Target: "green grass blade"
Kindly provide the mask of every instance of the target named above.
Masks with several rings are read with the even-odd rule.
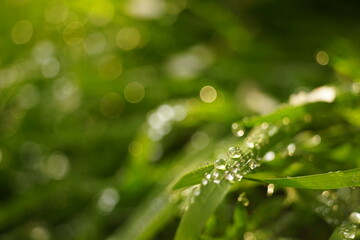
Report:
[[[193,204],[191,204],[189,208],[182,218],[179,226],[176,233],[175,240],[193,240],[198,239],[199,235],[207,220],[214,212],[220,203],[221,203],[228,192],[231,186],[231,184],[227,181],[223,181],[219,184],[217,184],[210,182],[206,185],[201,185],[201,193],[197,196],[195,196]]]
[[[306,111],[305,106],[297,106],[285,105],[280,108],[272,113],[269,114],[264,116],[258,116],[247,119],[242,120],[236,123],[245,127],[250,128],[260,124],[264,122],[271,123],[276,123],[286,117],[290,118],[290,120],[299,119],[303,117],[306,113]]]
[[[200,183],[205,174],[211,172],[212,169],[213,171],[213,164],[210,164],[205,166],[194,170],[186,174],[182,177],[173,185],[172,189],[177,189],[185,187],[187,187],[198,184]]]
[[[279,178],[267,179],[257,178],[252,176],[244,177],[244,179],[249,180],[272,184],[277,185],[275,186],[290,187],[321,190],[326,189],[335,189],[347,187],[355,187],[360,186],[360,168],[343,171],[332,172],[321,174],[293,177]]]

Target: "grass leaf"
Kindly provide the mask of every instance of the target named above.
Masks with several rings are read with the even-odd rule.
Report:
[[[231,184],[227,181],[223,181],[219,184],[217,184],[210,182],[206,185],[201,185],[201,191],[198,196],[194,196],[194,201],[189,207],[189,208],[182,218],[179,226],[176,233],[175,240],[191,240],[198,239],[202,229],[208,219],[214,212],[220,203],[221,203],[228,192],[231,186]]]
[[[244,177],[244,179],[249,180],[272,184],[279,186],[286,187],[291,187],[309,189],[314,189],[318,190],[327,189],[335,189],[347,187],[353,187],[360,186],[360,168],[343,171],[332,172],[320,174],[295,177],[278,178],[268,179],[257,178],[252,176]]]
[[[173,185],[172,189],[178,189],[180,188],[192,186],[200,183],[205,174],[210,172],[214,167],[213,168],[213,164],[210,164],[205,166],[194,170],[186,174],[182,177]]]

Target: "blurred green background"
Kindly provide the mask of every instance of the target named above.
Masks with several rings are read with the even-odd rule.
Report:
[[[68,1],[2,0],[0,4],[0,179],[0,239],[105,239],[126,224],[141,202],[157,187],[166,185],[191,166],[193,157],[199,155],[205,161],[213,161],[211,147],[231,134],[231,123],[245,116],[268,113],[295,92],[314,88],[326,84],[337,84],[359,77],[360,5],[359,1],[274,1],[130,0],[76,0]],[[175,221],[168,230],[153,239],[170,239],[176,227]]]

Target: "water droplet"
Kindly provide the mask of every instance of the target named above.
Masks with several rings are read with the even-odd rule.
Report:
[[[275,159],[275,153],[272,151],[270,151],[265,154],[263,159],[266,161],[271,161]]]
[[[275,186],[273,185],[275,184],[269,184],[267,187],[267,196],[269,197],[273,195]]]
[[[230,147],[228,151],[228,156],[231,158],[240,158],[243,154],[240,148],[236,147]]]
[[[252,170],[258,167],[259,166],[260,166],[259,162],[258,162],[254,159],[250,159],[248,162],[250,169]]]
[[[344,222],[340,227],[340,237],[342,237],[342,239],[354,239],[356,235],[357,226],[354,224],[346,222]]]
[[[296,150],[296,145],[293,143],[292,143],[288,145],[287,148],[288,154],[289,156],[293,156]]]
[[[356,224],[360,224],[360,213],[358,212],[352,212],[349,217],[349,221]]]
[[[237,202],[242,202],[245,207],[249,206],[250,203],[248,198],[246,197],[246,193],[244,192],[240,194],[237,200],[239,201]]]
[[[205,178],[208,180],[212,179],[211,178],[211,174],[207,173],[206,175],[205,173]]]
[[[248,141],[247,140],[246,145],[250,148],[254,148],[255,145],[254,142]]]
[[[208,180],[204,178],[204,180],[203,178],[201,184],[204,185],[204,186],[208,184]]]
[[[213,182],[216,184],[220,184],[222,182],[218,179],[215,179]]]
[[[233,174],[229,172],[227,173],[225,173],[225,179],[229,181],[230,182],[234,182],[235,178]]]
[[[232,133],[235,135],[233,136],[240,137],[244,136],[245,132],[245,130],[237,123],[233,123],[231,129],[232,127]]]
[[[215,161],[214,166],[215,168],[221,170],[225,170],[226,168],[226,160],[224,159],[219,159]]]
[[[194,190],[194,196],[199,196],[201,192],[200,188],[198,188]]]
[[[237,173],[234,175],[236,179],[236,181],[240,182],[242,179],[243,177],[244,176],[239,173]]]

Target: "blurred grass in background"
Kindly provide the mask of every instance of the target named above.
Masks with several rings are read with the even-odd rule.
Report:
[[[145,206],[157,200],[151,192],[158,191],[185,172],[203,162],[212,162],[217,153],[213,150],[226,145],[222,141],[230,136],[231,123],[245,116],[268,113],[295,92],[312,89],[325,84],[342,84],[359,78],[360,5],[356,0],[344,4],[334,1],[244,1],[128,0],[124,1],[106,0],[43,1],[25,0],[2,0],[0,4],[0,150],[0,239],[105,239],[127,223],[140,204],[146,199]],[[155,239],[171,239],[178,223],[178,216],[167,225]],[[342,157],[351,158],[354,148],[344,144],[332,157],[343,167]],[[327,225],[318,219],[305,216],[302,225],[319,221],[319,231],[328,231]],[[323,163],[314,166],[307,173],[329,171]],[[354,157],[348,167],[358,166],[359,157]]]

